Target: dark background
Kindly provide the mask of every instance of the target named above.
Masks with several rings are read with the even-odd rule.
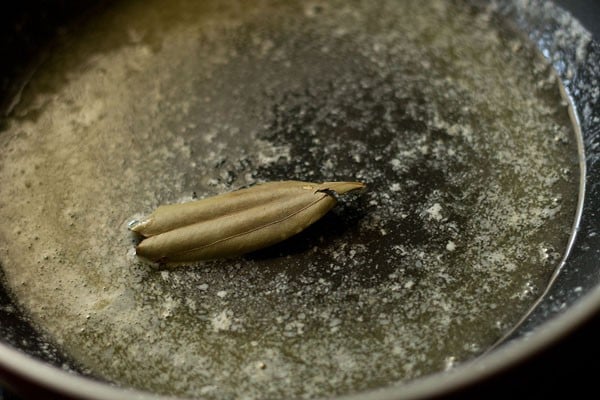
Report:
[[[592,32],[596,40],[600,41],[600,0],[554,0],[554,2],[560,5],[564,8],[570,10],[573,15],[591,32]]]

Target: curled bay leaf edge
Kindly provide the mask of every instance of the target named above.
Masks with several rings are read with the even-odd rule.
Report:
[[[136,253],[141,259],[162,265],[178,265],[184,263],[235,257],[276,244],[302,231],[321,218],[337,204],[337,196],[365,189],[366,185],[361,182],[329,182],[317,183],[298,181],[278,181],[265,183],[219,195],[179,204],[162,205],[145,219],[131,221],[128,226],[130,230],[143,238],[136,248]]]

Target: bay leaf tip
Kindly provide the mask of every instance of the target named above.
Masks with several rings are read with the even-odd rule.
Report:
[[[338,195],[342,195],[349,192],[358,190],[362,190],[366,188],[366,184],[362,182],[325,182],[320,184],[318,188],[319,191],[332,191],[338,194]]]

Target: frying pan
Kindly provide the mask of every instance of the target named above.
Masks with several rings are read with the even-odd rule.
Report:
[[[575,119],[581,134],[582,168],[585,172],[581,186],[579,214],[569,251],[551,285],[537,306],[498,348],[476,362],[463,364],[449,373],[432,375],[395,388],[386,388],[356,396],[367,399],[418,398],[445,395],[473,394],[473,387],[493,375],[498,381],[501,372],[516,365],[570,333],[600,310],[600,214],[600,101],[598,91],[600,79],[600,47],[597,42],[586,40],[578,24],[562,10],[545,1],[526,1],[502,2],[498,11],[516,24],[554,65],[573,106]],[[124,390],[86,377],[84,372],[69,369],[70,360],[39,335],[4,288],[0,289],[0,381],[13,391],[25,397],[35,398],[50,397],[113,399],[124,398],[153,398],[147,394]],[[21,2],[3,16],[1,45],[5,56],[0,71],[1,103],[3,110],[9,110],[15,95],[32,72],[49,37],[60,34],[62,28],[76,19],[93,18],[94,8],[104,6],[109,2],[65,1]],[[600,4],[592,1],[569,2],[561,0],[560,5],[579,13],[583,23],[599,37],[597,20],[600,16]],[[488,385],[494,390],[503,384],[488,380]]]

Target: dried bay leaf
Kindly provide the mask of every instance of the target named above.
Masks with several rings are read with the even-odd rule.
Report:
[[[359,182],[334,182],[314,183],[298,181],[282,181],[266,183],[200,200],[186,203],[160,206],[145,220],[131,224],[130,229],[144,237],[136,249],[137,255],[151,261],[163,263],[175,263],[233,257],[264,248],[284,240],[300,232],[318,220],[334,207],[337,202],[335,195],[342,195],[348,192],[363,189],[365,185]]]

